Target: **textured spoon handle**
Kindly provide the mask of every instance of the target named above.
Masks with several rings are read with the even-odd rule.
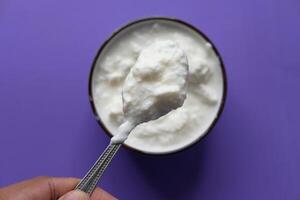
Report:
[[[96,187],[98,182],[102,175],[105,170],[120,147],[122,145],[120,144],[109,144],[107,147],[92,167],[87,173],[84,177],[75,188],[75,189],[80,190],[90,195],[91,195]]]

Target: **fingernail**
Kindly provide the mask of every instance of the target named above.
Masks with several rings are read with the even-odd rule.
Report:
[[[76,191],[72,191],[66,194],[60,198],[58,199],[61,200],[89,200],[89,195],[81,191],[77,190]]]

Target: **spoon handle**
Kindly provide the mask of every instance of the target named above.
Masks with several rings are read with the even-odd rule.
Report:
[[[90,195],[91,195],[96,187],[99,180],[107,167],[118,150],[120,148],[121,144],[109,144],[104,151],[100,156],[92,167],[78,184],[75,188],[76,190],[80,190]]]

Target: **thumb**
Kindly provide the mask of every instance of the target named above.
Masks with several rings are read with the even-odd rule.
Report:
[[[90,199],[88,194],[85,193],[81,191],[77,190],[73,191],[71,191],[67,193],[58,199],[59,200],[88,200]]]

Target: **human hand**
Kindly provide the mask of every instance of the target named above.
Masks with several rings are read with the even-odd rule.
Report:
[[[65,178],[43,177],[38,177],[33,179],[25,181],[9,186],[0,189],[0,200],[61,200],[115,200],[117,199],[105,191],[99,188],[95,190],[90,198],[86,193],[79,191],[72,191],[79,181],[79,179],[73,178]]]

